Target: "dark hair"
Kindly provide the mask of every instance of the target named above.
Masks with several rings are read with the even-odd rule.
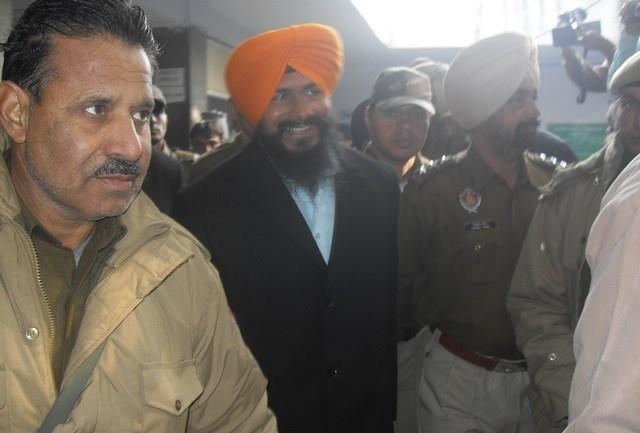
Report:
[[[190,131],[190,138],[193,139],[198,136],[203,136],[210,137],[218,132],[213,130],[211,126],[212,120],[203,120],[194,124]]]
[[[0,50],[4,51],[4,62],[2,70],[2,79],[13,81],[27,91],[38,102],[43,89],[54,73],[49,60],[51,37],[56,35],[73,38],[112,37],[134,47],[140,46],[146,53],[153,68],[156,68],[156,60],[159,50],[144,12],[139,6],[134,6],[130,0],[36,0],[28,7],[12,30],[6,42],[0,45]]]

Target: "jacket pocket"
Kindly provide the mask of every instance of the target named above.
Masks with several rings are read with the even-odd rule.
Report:
[[[186,425],[189,407],[196,400],[203,390],[195,369],[195,359],[173,363],[149,363],[144,366],[142,372],[142,379],[144,402],[146,407],[143,422],[145,431],[164,432],[183,431]]]

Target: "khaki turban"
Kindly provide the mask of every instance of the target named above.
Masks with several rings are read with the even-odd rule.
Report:
[[[610,90],[615,92],[624,87],[630,85],[640,85],[640,52],[636,52],[624,62],[614,74],[610,83]]]
[[[241,43],[232,53],[227,63],[225,77],[231,99],[241,115],[253,125],[257,125],[268,106],[288,65],[313,81],[326,95],[330,95],[336,87],[341,75],[343,66],[343,48],[341,38],[333,28],[318,24],[303,24],[270,31],[253,37]]]
[[[465,130],[472,130],[487,120],[507,102],[525,80],[530,80],[537,88],[539,80],[539,70],[537,58],[537,49],[530,37],[515,33],[504,33],[481,40],[460,52],[451,65],[444,82],[444,95],[451,114]]]

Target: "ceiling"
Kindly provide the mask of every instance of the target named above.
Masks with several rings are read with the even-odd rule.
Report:
[[[147,13],[153,27],[195,26],[208,36],[227,45],[232,46],[252,35],[271,29],[293,24],[312,22],[327,24],[337,29],[343,37],[347,55],[359,56],[368,55],[385,49],[349,0],[135,0]],[[13,0],[14,11],[17,16],[24,10],[31,0]]]

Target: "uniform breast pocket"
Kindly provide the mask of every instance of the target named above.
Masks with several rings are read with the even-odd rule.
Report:
[[[475,284],[481,284],[494,283],[500,280],[501,273],[500,258],[502,254],[498,240],[497,228],[495,222],[479,222],[465,225],[466,235],[466,246],[469,268],[470,283]]]
[[[202,386],[197,376],[194,359],[175,363],[149,363],[144,366],[142,372],[142,380],[145,408],[143,422],[143,430],[157,432],[185,432],[190,405],[196,400],[203,390]]]

